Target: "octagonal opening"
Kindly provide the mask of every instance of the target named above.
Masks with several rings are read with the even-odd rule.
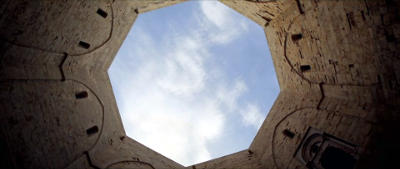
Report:
[[[189,1],[168,7],[144,13],[139,15],[108,71],[119,110],[126,133],[130,137],[150,148],[175,161],[186,166],[202,162],[247,149],[252,141],[270,109],[279,92],[279,88],[276,75],[263,28],[247,18],[219,2],[215,1]]]

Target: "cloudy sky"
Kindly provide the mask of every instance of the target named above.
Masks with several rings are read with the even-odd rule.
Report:
[[[201,162],[246,149],[250,144],[277,96],[279,91],[278,84],[264,34],[262,28],[246,18],[220,3],[215,1],[190,1],[184,3],[141,14],[136,21],[109,70],[109,74],[127,135],[171,159],[185,166]]]

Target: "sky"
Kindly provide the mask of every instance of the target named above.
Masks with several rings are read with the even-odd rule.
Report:
[[[145,13],[139,15],[108,71],[125,130],[128,136],[169,158],[185,166],[191,165],[240,151],[248,148],[270,109],[279,92],[279,88],[268,46],[263,30],[260,26],[219,2],[215,1],[189,1],[172,6]]]

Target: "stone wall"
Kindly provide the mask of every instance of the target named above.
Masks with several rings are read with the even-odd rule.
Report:
[[[400,33],[400,2],[396,0],[354,0],[350,1],[336,0],[220,0],[225,4],[253,20],[265,29],[281,90],[280,94],[248,150],[187,167],[194,168],[308,168],[295,156],[310,127],[314,128],[354,145],[358,161],[355,168],[390,168],[391,164],[396,164],[396,155],[400,149],[398,143],[399,97],[400,67],[399,43]],[[185,168],[179,164],[146,147],[125,135],[108,76],[106,72],[138,14],[177,3],[183,0],[153,0],[149,1],[133,0],[75,0],[71,1],[5,0],[0,6],[0,111],[0,154],[0,168]]]
[[[107,73],[108,68],[131,27],[142,8],[150,8],[159,1],[154,1],[143,4],[139,1],[76,0],[72,1],[21,1],[2,2],[0,25],[1,29],[0,94],[1,124],[1,152],[3,157],[9,157],[1,164],[10,168],[106,168],[139,166],[141,168],[178,168],[182,166],[133,140],[126,137]]]
[[[399,62],[398,42],[400,17],[399,8],[399,1],[315,1],[297,1],[293,0],[282,3],[286,10],[266,25],[265,30],[281,89],[281,93],[249,149],[253,151],[259,157],[263,166],[269,168],[307,168],[293,157],[298,147],[309,127],[317,128],[325,132],[357,145],[359,156],[358,168],[385,168],[394,163],[395,152],[399,150],[398,141],[393,134],[399,127],[396,123],[399,119],[399,88],[399,70],[396,66]],[[291,139],[282,133],[286,128],[296,135]]]

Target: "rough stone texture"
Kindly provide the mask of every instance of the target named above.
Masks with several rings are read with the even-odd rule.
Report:
[[[0,117],[0,168],[86,168],[185,168],[179,164],[146,147],[125,135],[108,76],[106,72],[138,14],[144,12],[175,4],[184,0],[65,0],[61,1],[29,0],[4,0],[0,5]],[[186,168],[298,168],[308,168],[293,156],[310,126],[357,145],[359,159],[356,168],[394,168],[399,150],[399,109],[400,57],[399,53],[400,25],[400,0],[281,0],[220,0],[225,4],[253,20],[265,29],[281,90],[280,94],[248,150],[243,151],[191,166]],[[292,138],[284,135],[283,130],[289,130],[294,134]]]
[[[252,151],[248,150],[245,150],[229,155],[212,160],[198,164],[186,167],[187,168],[189,169],[194,168],[208,169],[221,168],[242,168],[251,169],[258,168],[262,167],[260,162],[259,162],[257,157],[256,157]]]
[[[287,4],[289,0],[220,0],[220,3],[221,2],[247,17],[263,27],[267,25],[277,16],[285,9],[281,7],[287,6],[284,4]]]
[[[187,0],[136,0],[138,8],[138,12],[141,13],[147,12],[149,11],[158,9],[163,7],[173,5]]]
[[[2,155],[9,158],[2,163],[10,168],[86,168],[104,168],[116,165],[120,161],[133,161],[146,160],[150,166],[158,168],[177,168],[182,166],[166,158],[136,142],[128,139],[122,139],[125,135],[106,70],[109,66],[137,16],[138,1],[88,1],[84,0],[64,1],[9,1],[1,6],[2,12],[0,23],[1,30],[0,93],[1,112],[0,121],[5,125],[1,125]],[[81,46],[81,40],[91,46]],[[100,16],[99,9],[103,11]],[[111,156],[112,151],[116,154]]]

